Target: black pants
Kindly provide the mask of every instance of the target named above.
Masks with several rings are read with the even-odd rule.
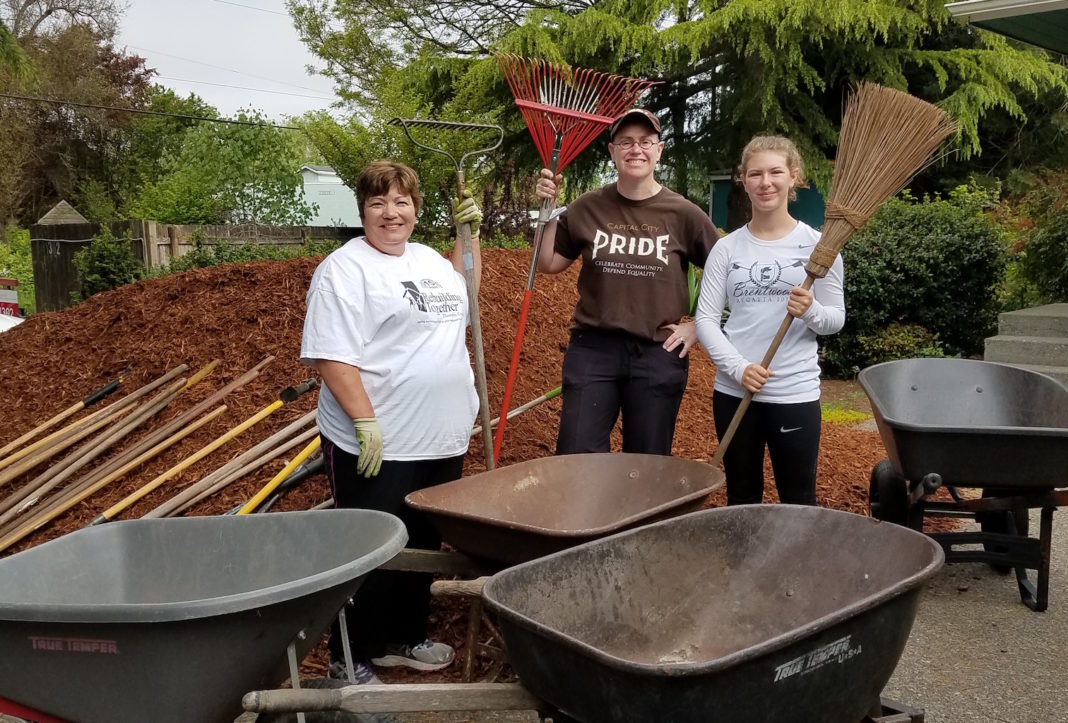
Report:
[[[623,452],[670,455],[677,416],[687,381],[689,358],[679,358],[679,351],[666,352],[660,343],[643,340],[621,333],[584,330],[575,330],[572,335],[563,363],[562,386],[563,405],[556,454],[609,452],[611,433],[622,411]]]
[[[777,490],[781,503],[816,505],[816,476],[821,424],[821,410],[819,401],[790,404],[751,402],[724,456],[728,505],[762,503],[764,488],[764,451],[766,446],[770,455]],[[722,438],[742,399],[716,391],[713,395],[713,412],[717,435]]]
[[[403,503],[406,494],[431,486],[458,479],[462,474],[464,456],[420,461],[383,461],[379,475],[367,478],[356,472],[357,456],[344,451],[324,436],[322,442],[326,471],[337,507],[379,510],[396,515],[404,522],[409,536],[408,548],[440,550],[441,538],[427,518]],[[416,644],[426,640],[432,576],[428,574],[375,570],[370,573],[355,595],[353,605],[347,608],[347,622],[353,656],[356,661],[382,656],[386,644]],[[343,656],[339,627],[335,621],[330,638],[331,659],[341,660]]]

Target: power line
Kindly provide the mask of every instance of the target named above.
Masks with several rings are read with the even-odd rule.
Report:
[[[315,99],[331,101],[335,100],[334,98],[303,94],[297,94],[284,91],[279,91],[226,84],[197,80],[193,80],[160,75],[156,75],[159,78],[174,81],[213,86],[257,92],[289,96]]]
[[[212,0],[215,2],[262,12],[290,17],[288,13],[247,5],[226,0]],[[335,23],[327,22],[327,26],[336,31],[340,30]]]
[[[226,0],[214,0],[215,2],[258,11],[282,16],[289,17],[288,13],[252,6]]]
[[[192,59],[134,45],[127,45],[127,47],[136,49],[144,52],[176,59],[200,65],[218,70],[222,70],[279,84],[306,90],[316,91],[317,89],[309,87],[277,80],[266,76],[261,76],[230,68],[215,65]]]
[[[79,107],[122,112],[134,114],[157,116],[224,124],[255,126],[269,126],[277,129],[292,130],[301,130],[297,127],[280,125],[272,123],[213,118],[121,107],[45,98],[13,94],[0,92],[0,98],[65,106]]]

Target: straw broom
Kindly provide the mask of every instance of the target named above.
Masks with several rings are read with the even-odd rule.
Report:
[[[813,250],[805,267],[806,277],[801,287],[809,290],[816,279],[825,277],[842,248],[855,231],[862,227],[883,203],[902,189],[912,177],[935,160],[935,152],[947,137],[957,132],[958,124],[939,108],[904,92],[868,83],[861,83],[847,103],[820,241]],[[713,466],[720,463],[753,396],[747,391],[712,459]],[[767,369],[794,318],[787,314],[760,365]]]

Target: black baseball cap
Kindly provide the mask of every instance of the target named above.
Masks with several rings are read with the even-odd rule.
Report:
[[[661,126],[659,118],[651,111],[641,108],[632,108],[617,117],[610,127],[610,137],[614,137],[621,126],[626,122],[634,121],[639,122],[643,122],[648,125],[659,135],[661,131]]]

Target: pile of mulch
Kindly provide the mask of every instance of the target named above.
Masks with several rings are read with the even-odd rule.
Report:
[[[63,312],[37,314],[0,337],[0,398],[4,403],[4,423],[0,428],[0,447],[128,370],[118,398],[184,362],[192,373],[217,357],[222,363],[206,380],[178,397],[166,411],[144,428],[147,433],[205,398],[271,354],[276,358],[255,380],[226,398],[227,411],[218,419],[12,547],[5,555],[83,527],[102,511],[274,401],[281,390],[312,375],[298,360],[307,286],[319,259],[301,259],[220,266],[144,281],[96,296]],[[537,277],[513,401],[514,407],[558,386],[571,313],[576,301],[577,264],[561,275]],[[485,249],[480,303],[493,417],[499,410],[530,259],[530,251]],[[818,494],[821,505],[865,514],[867,507],[867,481],[872,466],[886,455],[878,433],[825,424],[819,464]],[[311,393],[286,406],[220,450],[197,463],[128,509],[122,519],[139,517],[270,434],[314,408],[317,395]],[[689,384],[679,416],[673,452],[678,456],[707,461],[715,450],[711,408],[714,368],[702,350],[694,351]],[[501,465],[553,454],[560,401],[556,399],[527,412],[508,423]],[[286,462],[277,460],[192,509],[190,515],[220,514],[251,498]],[[273,509],[306,509],[330,497],[325,478],[317,475]],[[484,470],[483,446],[476,437],[465,462],[465,475]],[[465,614],[463,608],[437,608],[435,625],[451,629]],[[0,490],[0,497],[29,480],[29,475]],[[722,490],[712,497],[712,504],[723,504]],[[620,442],[618,428],[613,438],[616,450]],[[776,499],[770,482],[767,500]]]

